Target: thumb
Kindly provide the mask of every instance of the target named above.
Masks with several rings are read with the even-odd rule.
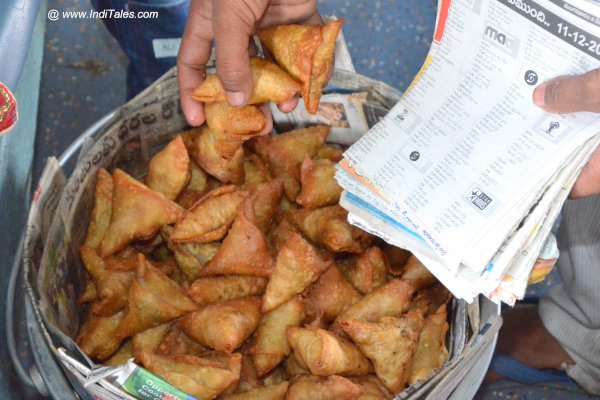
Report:
[[[267,3],[262,1],[250,2],[235,0],[222,0],[214,3],[214,17],[213,21],[215,38],[217,74],[225,91],[228,103],[232,106],[238,107],[244,105],[250,99],[253,87],[253,76],[249,64],[249,41],[253,34],[255,21],[264,13]]]
[[[561,114],[586,111],[600,113],[600,68],[575,76],[562,76],[555,78],[540,85],[534,90],[533,96],[533,100],[536,105],[548,112]]]

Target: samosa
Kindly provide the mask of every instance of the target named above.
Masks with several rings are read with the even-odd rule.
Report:
[[[104,168],[100,168],[97,172],[97,178],[94,195],[94,205],[84,245],[89,248],[94,249],[98,248],[110,224],[112,211],[113,183],[112,177]]]
[[[132,346],[132,353],[138,363],[141,359],[141,356],[144,351],[155,353],[160,344],[173,324],[170,321],[152,328],[147,329],[132,336],[131,340]]]
[[[267,183],[272,179],[268,170],[265,164],[260,157],[255,154],[246,154],[244,161],[244,166],[245,176],[244,187],[250,189],[261,183]]]
[[[373,361],[376,374],[388,390],[395,394],[403,389],[408,379],[409,370],[424,321],[420,313],[409,313],[399,318],[393,317],[383,317],[377,322],[369,322],[352,319],[346,319],[341,322],[342,329],[349,335],[352,340],[369,359]]]
[[[188,294],[198,305],[202,305],[252,296],[262,295],[267,287],[268,278],[249,275],[227,275],[225,276],[214,276],[200,277],[191,284],[188,290]]]
[[[294,352],[296,359],[307,366],[313,375],[323,376],[336,375],[363,375],[369,373],[371,367],[369,361],[354,344],[337,337],[330,332],[322,329],[304,328],[289,325],[286,329],[286,334],[288,341]]]
[[[300,298],[295,297],[262,316],[255,334],[252,346],[249,351],[256,369],[258,376],[263,376],[272,370],[292,351],[286,337],[286,327],[291,326],[299,326],[304,319],[304,304]]]
[[[432,285],[437,281],[434,275],[413,255],[411,255],[405,265],[401,278],[402,279],[410,283],[416,292],[421,289]]]
[[[221,400],[284,400],[287,390],[289,383],[285,381],[278,384],[255,388],[248,391],[241,392],[233,394],[226,395],[221,397]]]
[[[281,181],[276,179],[270,182],[260,183],[255,186],[251,191],[251,197],[254,207],[256,218],[256,223],[260,230],[265,234],[270,230],[274,217],[278,211],[281,198],[283,194],[283,185]]]
[[[229,232],[215,255],[204,267],[200,272],[201,275],[222,275],[231,274],[252,275],[268,277],[274,266],[274,261],[270,254],[266,240],[263,234],[257,226],[253,201],[248,196],[240,208]]]
[[[323,377],[311,375],[299,375],[290,381],[286,398],[286,400],[358,400],[363,391],[361,387],[355,384],[350,380],[343,377],[334,375],[327,377]]]
[[[296,202],[306,208],[315,208],[323,206],[333,205],[338,203],[343,190],[334,177],[336,171],[335,164],[331,161],[327,159],[313,160],[307,156],[301,166],[300,174],[301,186],[301,190],[296,200]]]
[[[317,112],[319,100],[324,86],[333,67],[333,57],[336,38],[341,28],[343,20],[334,20],[322,25],[285,25],[259,29],[257,34],[263,44],[278,63],[295,79],[302,83],[302,94],[307,111],[313,115]]]
[[[189,165],[190,161],[186,148],[180,135],[178,135],[162,150],[151,159],[148,166],[148,173],[145,178],[146,184],[149,188],[163,194],[168,200],[175,200],[179,194],[190,181],[191,174]]]
[[[199,308],[185,293],[181,287],[156,268],[146,261],[143,255],[139,255],[136,277],[131,287],[128,298],[128,305],[124,316],[115,335],[121,339],[128,337],[145,330],[159,325],[193,311]]]
[[[119,347],[121,343],[121,339],[116,337],[115,333],[123,317],[123,312],[119,312],[109,317],[102,317],[90,316],[86,322],[81,328],[76,341],[83,352],[91,358],[102,360],[106,359],[112,355]]]
[[[243,201],[248,195],[248,191],[239,191],[233,185],[220,187],[211,191],[198,201],[189,209],[185,213],[175,226],[169,239],[174,242],[187,242],[204,243],[216,241],[224,237],[234,220]]]
[[[267,312],[272,310],[295,295],[300,293],[310,285],[317,280],[321,273],[325,271],[331,264],[327,261],[323,260],[314,247],[307,242],[301,235],[295,234],[284,244],[278,255],[275,268],[271,275],[265,294],[263,298],[262,311]]]
[[[379,287],[387,283],[387,278],[388,262],[386,256],[379,247],[374,246],[365,250],[355,259],[349,259],[348,262],[340,262],[337,264],[345,278],[362,294],[366,294]]]
[[[256,297],[245,298],[210,304],[193,313],[186,315],[178,321],[178,327],[192,339],[203,345],[228,354],[239,348],[257,327],[260,317],[260,298]]]
[[[331,322],[348,307],[362,299],[362,296],[344,279],[336,266],[332,265],[327,269],[311,287],[309,293],[307,300],[307,312],[310,318],[314,320],[318,316],[326,322]]]
[[[110,224],[101,242],[99,254],[103,257],[110,255],[122,249],[135,239],[147,239],[155,235],[162,226],[176,222],[182,216],[184,211],[180,206],[166,198],[163,194],[153,191],[118,168],[113,171],[113,184],[112,215]]]
[[[232,355],[226,364],[194,356],[187,355],[173,356],[160,356],[147,352],[143,352],[141,357],[143,366],[150,371],[158,375],[176,387],[199,399],[213,399],[228,388],[234,382],[239,379],[241,363],[241,354]]]
[[[262,58],[254,57],[250,57],[250,66],[253,76],[253,92],[246,104],[257,104],[269,101],[276,103],[282,103],[293,98],[294,95],[300,91],[301,85],[293,79],[282,69],[277,65],[270,62]],[[196,88],[192,91],[192,97],[197,100],[203,102],[209,102],[226,101],[226,94],[217,75],[207,75],[205,80]]]
[[[202,356],[213,352],[213,350],[203,346],[191,339],[176,326],[172,324],[155,350],[154,353],[160,355],[174,356],[179,355],[189,355]]]

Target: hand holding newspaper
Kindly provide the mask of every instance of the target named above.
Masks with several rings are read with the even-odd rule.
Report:
[[[410,250],[458,297],[470,301],[481,293],[493,300],[512,304],[523,295],[533,265],[547,242],[550,231],[577,176],[600,141],[600,116],[592,113],[548,114],[533,104],[532,93],[537,85],[559,75],[583,73],[600,66],[600,4],[584,0],[440,0],[437,26],[431,50],[418,76],[400,101],[383,120],[346,151],[335,176],[345,190],[340,203],[349,211],[349,221],[399,247]]]

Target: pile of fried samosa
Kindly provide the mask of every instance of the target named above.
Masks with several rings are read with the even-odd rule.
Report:
[[[427,378],[446,361],[447,304],[452,296],[413,255],[385,244],[348,223],[346,211],[338,205],[341,189],[334,178],[335,164],[343,156],[339,149],[325,143],[330,128],[317,126],[275,135],[256,135],[264,126],[264,115],[254,106],[233,108],[226,105],[218,79],[209,76],[194,95],[206,104],[207,124],[178,135],[151,159],[143,182],[118,169],[97,171],[95,202],[81,256],[90,279],[79,301],[89,305],[89,314],[76,340],[86,355],[106,365],[120,365],[130,358],[197,399],[363,399],[389,399],[408,385]],[[317,103],[331,64],[332,47],[341,22],[336,21],[320,26],[283,26],[260,31],[258,35],[285,70],[262,59],[252,59],[256,102],[281,101],[301,89],[308,108]],[[280,35],[320,41],[311,47],[298,40],[289,42]],[[315,56],[309,57],[290,56],[294,46]]]

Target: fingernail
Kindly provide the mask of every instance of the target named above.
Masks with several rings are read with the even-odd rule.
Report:
[[[243,105],[245,101],[245,96],[243,92],[226,92],[227,101],[231,106],[238,107]]]
[[[539,107],[544,107],[545,105],[545,94],[547,86],[547,83],[544,83],[535,88],[535,89],[533,93],[533,103]]]

